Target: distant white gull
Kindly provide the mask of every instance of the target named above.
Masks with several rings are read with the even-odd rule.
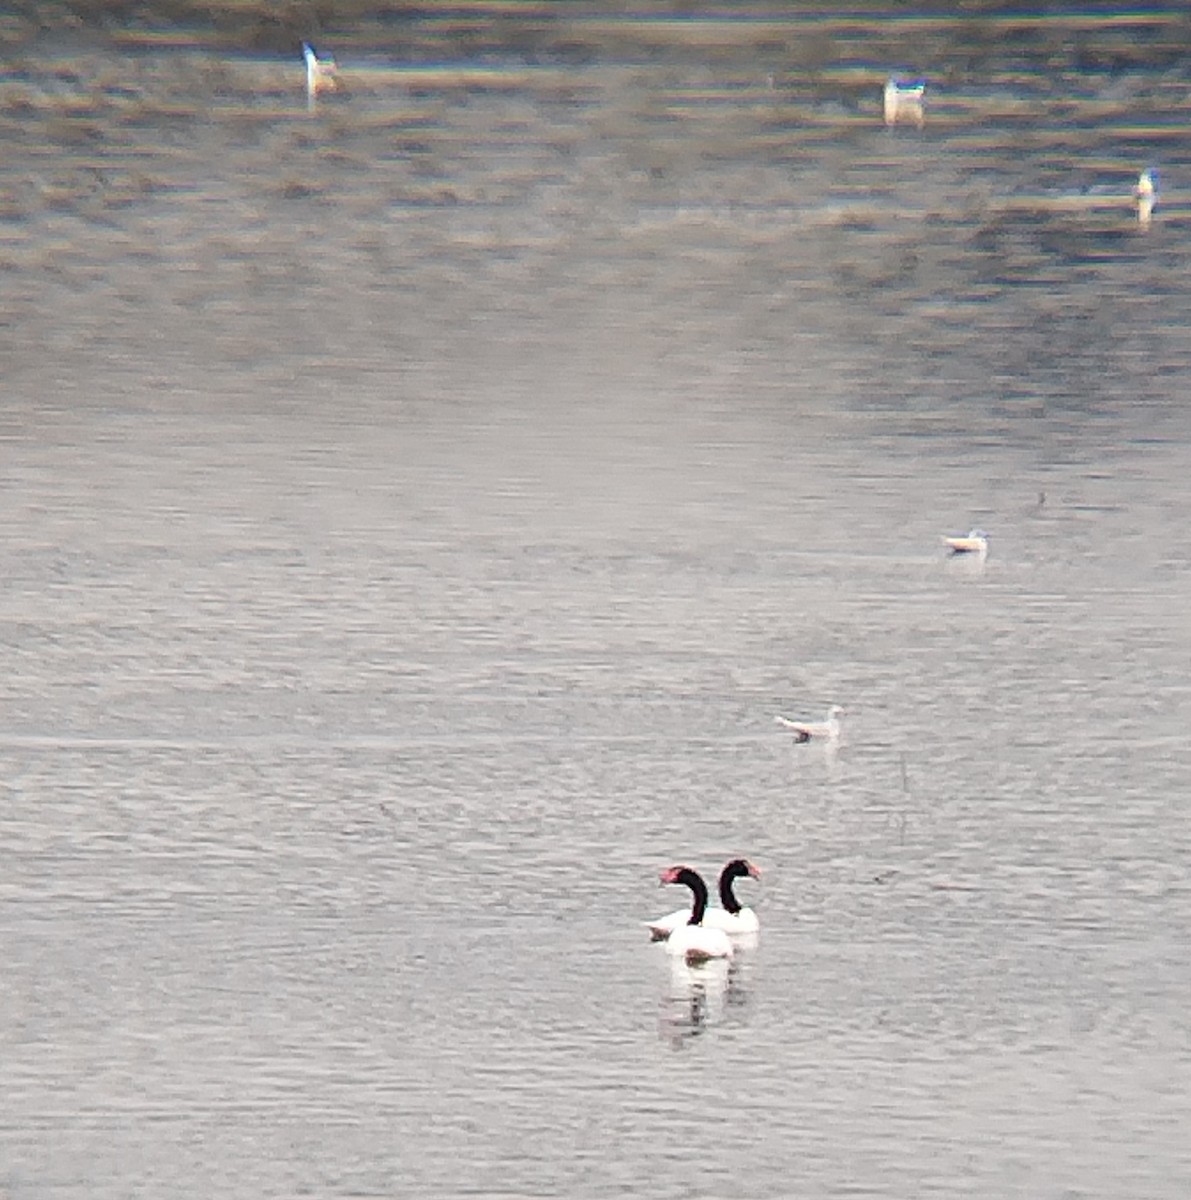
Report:
[[[972,554],[983,556],[987,554],[989,534],[980,529],[974,528],[965,536],[944,536],[943,541],[953,555],[962,554]]]
[[[316,96],[322,92],[335,90],[338,86],[336,78],[336,64],[333,57],[325,55],[320,57],[310,43],[303,42],[302,47],[307,73],[307,92],[308,102],[312,105]]]
[[[1159,201],[1159,179],[1157,170],[1151,167],[1142,171],[1133,184],[1124,192],[1118,184],[1096,184],[1075,190],[1067,189],[1038,191],[1034,190],[1009,195],[994,203],[996,208],[1011,211],[1042,212],[1061,214],[1088,214],[1118,209],[1124,204],[1135,210],[1140,229],[1149,229],[1153,213]]]
[[[1153,210],[1157,202],[1158,188],[1157,171],[1151,168],[1147,168],[1141,172],[1137,183],[1134,188],[1134,195],[1137,204],[1139,225],[1142,229],[1146,229],[1150,226]]]
[[[891,76],[884,87],[884,121],[887,126],[891,126],[902,120],[912,120],[920,129],[924,123],[924,110],[923,103],[926,84],[922,79],[904,83]]]
[[[840,727],[839,716],[844,713],[844,708],[834,704],[829,710],[826,719],[822,721],[810,721],[796,720],[780,715],[774,717],[775,722],[794,733],[796,742],[805,742],[815,739],[822,739],[834,742],[840,738]]]

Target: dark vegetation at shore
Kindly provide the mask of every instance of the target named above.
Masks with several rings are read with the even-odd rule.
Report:
[[[951,63],[954,70],[976,70],[984,63],[1023,53],[1052,70],[1109,71],[1169,67],[1191,53],[1191,9],[1174,4],[1131,10],[1118,4],[1033,4],[986,0],[939,0],[913,4],[852,0],[843,6],[803,0],[721,0],[720,4],[675,0],[378,0],[27,0],[0,8],[0,51],[61,33],[83,34],[123,44],[168,33],[185,35],[196,45],[265,53],[289,51],[301,39],[331,38],[358,46],[400,44],[411,59],[514,54],[531,61],[588,61],[619,54],[628,44],[658,60],[684,56],[694,47],[705,57],[746,50],[808,70],[832,65],[835,52],[834,26],[843,40],[905,41],[919,52],[900,59]],[[813,25],[812,37],[798,30]]]

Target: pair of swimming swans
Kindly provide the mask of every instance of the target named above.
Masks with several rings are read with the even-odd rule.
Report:
[[[735,879],[746,876],[760,879],[760,870],[746,859],[734,859],[724,866],[719,878],[720,908],[708,908],[708,889],[702,877],[690,867],[681,865],[668,868],[660,874],[660,885],[681,883],[692,890],[691,909],[680,909],[647,924],[653,940],[665,940],[668,952],[692,965],[716,959],[731,959],[734,953],[732,937],[755,935],[759,929],[759,921],[753,909],[741,905],[734,892]]]

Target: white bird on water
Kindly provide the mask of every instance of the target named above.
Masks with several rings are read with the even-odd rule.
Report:
[[[1133,190],[1137,205],[1139,226],[1144,230],[1150,227],[1153,210],[1157,202],[1158,186],[1157,171],[1151,168],[1147,168],[1141,172],[1138,181]]]
[[[953,555],[964,554],[974,554],[982,557],[987,554],[989,534],[978,528],[974,528],[965,536],[944,536],[943,541]]]
[[[902,120],[912,120],[921,129],[924,123],[924,112],[923,103],[926,84],[923,80],[902,82],[892,76],[884,86],[884,118],[886,126],[891,126]]]
[[[816,739],[826,740],[830,742],[838,741],[841,730],[839,716],[844,713],[844,709],[836,704],[829,709],[826,719],[822,721],[814,721],[796,720],[780,715],[774,717],[775,722],[794,733],[796,741],[801,743]]]
[[[327,55],[320,57],[311,44],[303,42],[302,47],[307,73],[307,90],[308,106],[313,107],[317,95],[325,91],[334,91],[337,87],[335,58]]]

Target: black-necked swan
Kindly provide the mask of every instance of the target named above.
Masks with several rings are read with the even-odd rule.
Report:
[[[706,908],[702,922],[704,928],[719,928],[732,935],[747,935],[759,932],[759,920],[753,909],[741,905],[734,892],[734,881],[747,875],[760,880],[761,871],[747,859],[737,858],[727,863],[720,873],[718,886],[721,908]],[[647,924],[653,941],[666,939],[677,929],[689,921],[690,909],[679,909]]]
[[[753,908],[741,905],[734,892],[735,879],[744,877],[761,878],[761,870],[748,860],[737,858],[726,864],[720,874],[719,889],[721,908],[708,910],[704,918],[704,925],[712,924],[733,935],[756,934],[759,930],[759,919]]]
[[[708,894],[706,885],[698,873],[686,866],[672,866],[660,874],[660,884],[681,883],[692,890],[692,906],[687,922],[674,931],[666,941],[667,950],[674,956],[683,958],[689,966],[715,959],[730,959],[733,954],[733,946],[728,934],[721,929],[705,927],[702,923],[706,909]]]

